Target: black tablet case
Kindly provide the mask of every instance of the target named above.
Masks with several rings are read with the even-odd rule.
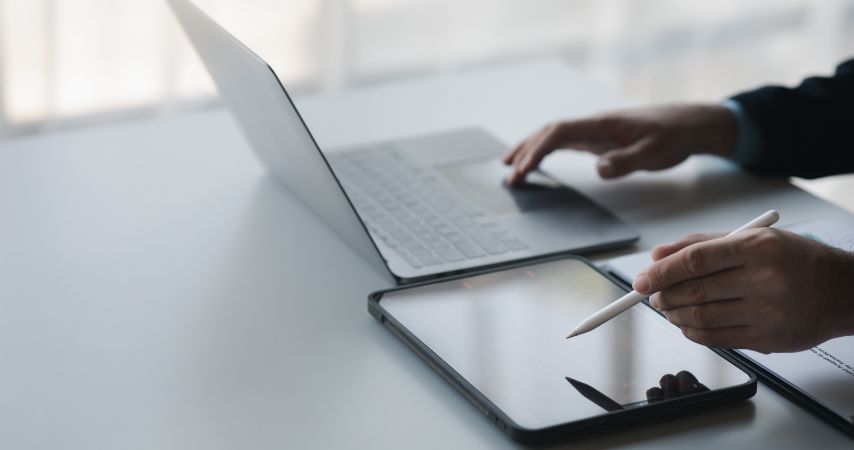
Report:
[[[524,428],[517,424],[452,368],[443,361],[422,342],[404,327],[380,305],[380,299],[386,293],[509,269],[563,259],[576,259],[583,262],[602,275],[625,289],[625,284],[615,277],[604,272],[582,257],[567,255],[536,260],[413,284],[375,292],[368,295],[368,309],[370,314],[400,339],[436,372],[465,397],[490,421],[516,441],[531,444],[539,444],[557,440],[584,436],[603,429],[612,431],[616,428],[630,427],[665,417],[696,413],[698,404],[711,407],[749,398],[755,394],[757,378],[755,373],[729,352],[712,349],[719,355],[749,375],[750,379],[747,383],[713,391],[663,401],[641,407],[611,412],[552,427],[535,430]]]

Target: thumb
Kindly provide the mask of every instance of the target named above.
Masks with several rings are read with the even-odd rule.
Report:
[[[644,153],[641,147],[637,146],[632,147],[617,149],[609,151],[601,156],[597,162],[597,169],[600,176],[605,179],[621,177],[633,172],[644,168]]]

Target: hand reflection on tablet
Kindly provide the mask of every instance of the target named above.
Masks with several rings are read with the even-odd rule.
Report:
[[[663,375],[659,382],[660,387],[652,387],[646,391],[647,403],[653,403],[702,392],[710,391],[707,387],[698,381],[694,375],[687,371],[680,371],[676,375],[668,374]],[[564,378],[584,397],[609,412],[620,410],[638,404],[622,405],[595,388],[587,384],[569,377]]]
[[[659,382],[660,387],[653,387],[647,390],[646,395],[649,403],[653,403],[702,392],[710,391],[707,387],[698,381],[696,377],[691,373],[687,371],[680,371],[675,376],[671,374],[666,374],[662,376]]]

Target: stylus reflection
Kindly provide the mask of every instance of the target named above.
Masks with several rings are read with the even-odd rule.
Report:
[[[564,377],[580,394],[595,404],[610,412],[624,409],[623,406],[618,403],[598,390],[587,384],[573,379],[569,377]]]
[[[710,391],[707,387],[698,381],[694,375],[687,371],[680,371],[676,375],[666,374],[661,377],[658,386],[652,387],[646,391],[647,403],[653,403],[694,394],[701,392]],[[569,377],[564,378],[584,397],[605,410],[609,412],[621,410],[628,406],[634,406],[638,404],[622,405],[595,388],[587,384]]]

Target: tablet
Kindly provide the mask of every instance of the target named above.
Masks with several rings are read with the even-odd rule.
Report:
[[[514,439],[524,442],[541,442],[603,428],[610,430],[647,419],[699,410],[711,405],[752,397],[756,390],[756,376],[727,354],[693,343],[647,304],[639,304],[591,332],[566,340],[566,335],[583,319],[622,295],[628,290],[580,257],[563,257],[373,293],[369,297],[369,311],[422,357],[491,420]]]

